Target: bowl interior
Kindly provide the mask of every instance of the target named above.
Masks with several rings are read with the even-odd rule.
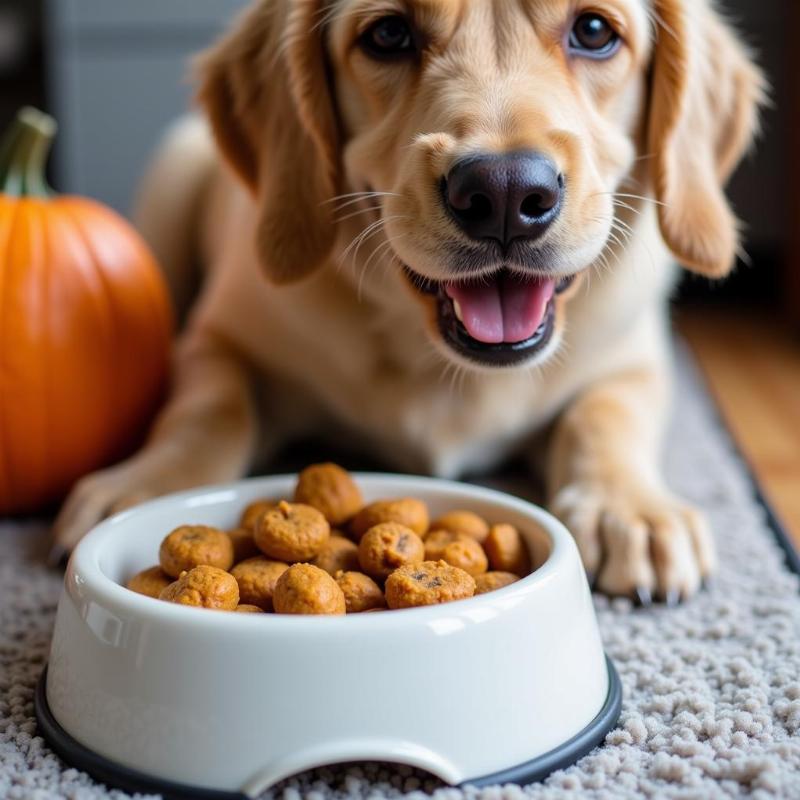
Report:
[[[107,579],[123,585],[136,573],[158,563],[158,549],[163,538],[173,529],[184,524],[204,524],[226,529],[235,528],[244,506],[258,499],[292,499],[296,475],[251,479],[223,487],[212,487],[168,496],[139,506],[115,516],[94,530],[82,544],[90,550],[90,557]],[[355,474],[355,478],[367,503],[380,499],[413,496],[425,502],[433,519],[446,512],[458,509],[473,511],[492,524],[504,522],[516,526],[527,543],[535,571],[547,561],[554,548],[553,520],[544,511],[519,499],[477,486],[433,479],[391,475]]]

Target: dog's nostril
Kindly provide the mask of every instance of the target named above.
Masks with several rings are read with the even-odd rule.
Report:
[[[558,177],[557,179],[559,188],[563,189],[565,186],[565,178],[563,173],[559,173]]]
[[[538,218],[555,206],[555,202],[550,202],[541,194],[537,194],[528,195],[523,201],[520,207],[521,214],[529,218]]]
[[[459,217],[468,222],[477,222],[490,218],[493,212],[493,207],[490,199],[485,195],[476,193],[469,197],[469,205],[465,208],[453,208]]]

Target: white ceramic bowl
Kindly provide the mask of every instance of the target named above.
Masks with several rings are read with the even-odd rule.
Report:
[[[172,605],[136,594],[121,586],[132,574],[156,562],[160,540],[179,523],[202,523],[232,528],[242,508],[256,497],[289,497],[295,476],[258,479],[168,496],[104,521],[79,544],[68,565],[48,667],[36,705],[41,727],[53,747],[68,761],[113,785],[177,796],[254,796],[284,777],[315,766],[352,761],[388,761],[423,768],[451,784],[528,781],[577,759],[603,737],[618,717],[620,696],[616,675],[604,655],[585,574],[571,536],[561,524],[543,510],[505,494],[469,485],[422,478],[366,474],[355,476],[367,500],[412,495],[426,501],[433,515],[455,508],[471,509],[492,522],[512,522],[525,536],[538,567],[534,573],[509,587],[468,600],[432,607],[341,617],[310,617],[234,614]]]

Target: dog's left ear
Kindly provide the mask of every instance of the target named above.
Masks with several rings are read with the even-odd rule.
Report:
[[[228,33],[198,60],[196,68],[200,81],[198,99],[206,110],[218,146],[229,165],[254,195],[259,217],[256,246],[264,272],[274,284],[287,284],[300,280],[320,266],[329,255],[336,236],[330,199],[338,192],[340,162],[338,129],[324,50],[321,0],[257,0],[237,19]]]
[[[655,0],[653,17],[658,31],[653,65],[647,143],[653,167],[652,175],[662,236],[675,257],[689,269],[712,278],[724,277],[732,269],[739,243],[738,224],[722,188],[757,132],[759,106],[764,102],[767,87],[763,76],[731,30],[705,0]]]

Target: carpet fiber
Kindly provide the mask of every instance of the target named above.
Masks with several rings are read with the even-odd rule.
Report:
[[[633,609],[628,601],[595,598],[606,649],[618,667],[624,687],[624,707],[618,728],[607,736],[606,743],[571,768],[554,774],[545,783],[532,786],[458,790],[441,786],[415,771],[375,765],[318,770],[285,782],[270,794],[282,800],[397,797],[405,793],[420,800],[433,791],[437,800],[521,800],[527,798],[667,798],[800,797],[800,599],[798,577],[789,571],[748,479],[689,364],[681,356],[674,427],[664,456],[671,487],[707,511],[715,531],[722,566],[710,590],[679,609]],[[34,687],[46,659],[61,577],[41,564],[46,532],[42,526],[0,524],[0,797],[20,800],[124,798],[128,795],[108,790],[60,761],[37,734],[33,713]]]

